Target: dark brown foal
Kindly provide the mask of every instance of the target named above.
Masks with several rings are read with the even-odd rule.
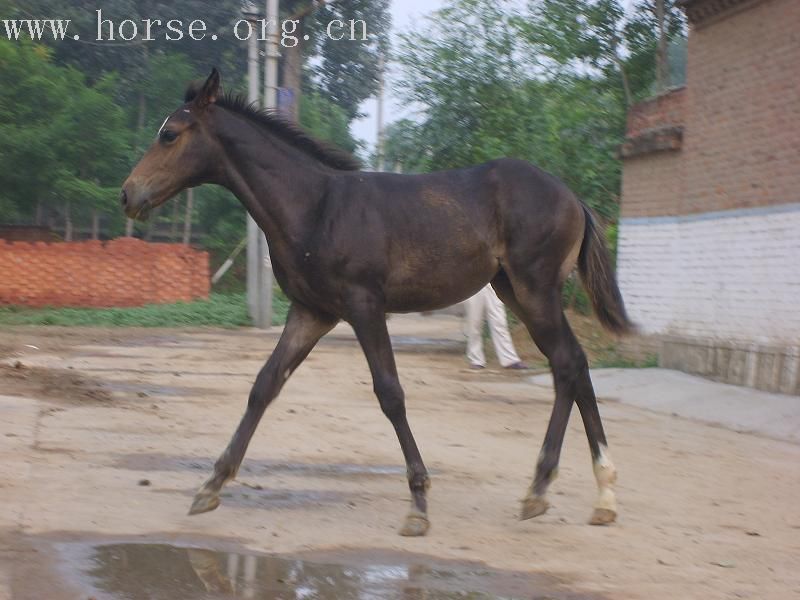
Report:
[[[502,159],[469,168],[418,175],[361,172],[353,159],[312,139],[300,129],[272,114],[257,111],[240,98],[219,95],[219,75],[215,69],[202,86],[188,90],[185,103],[167,118],[155,141],[123,185],[121,200],[128,217],[141,218],[185,188],[209,182],[233,191],[266,234],[275,276],[292,304],[279,344],[255,380],[241,424],[192,503],[191,515],[217,508],[222,487],[235,476],[263,412],[318,340],[343,319],[351,324],[367,359],[380,407],[395,429],[406,462],[412,507],[400,531],[405,535],[424,535],[429,526],[426,496],[429,478],[406,416],[404,399],[385,322],[385,313],[426,311],[449,306],[471,296],[491,281],[501,298],[517,314],[551,364],[557,396],[531,489],[523,504],[522,518],[533,517],[547,510],[546,489],[555,477],[564,434],[573,402],[577,403],[585,425],[600,493],[591,523],[609,523],[617,516],[612,486],[615,478],[584,354],[564,318],[560,297],[564,280],[576,263],[598,318],[605,327],[621,334],[630,328],[609,257],[588,209],[558,179],[521,160]]]

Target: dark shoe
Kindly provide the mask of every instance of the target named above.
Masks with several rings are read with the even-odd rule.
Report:
[[[528,370],[529,368],[527,365],[520,361],[517,362],[512,364],[505,367],[505,369],[512,370]]]
[[[484,365],[476,364],[471,364],[470,367],[470,369],[475,370],[480,370],[485,369],[485,366]]]

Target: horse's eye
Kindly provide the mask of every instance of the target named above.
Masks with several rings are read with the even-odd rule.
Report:
[[[175,140],[178,136],[177,132],[170,130],[166,129],[162,131],[160,136],[161,140],[165,142],[171,142]]]

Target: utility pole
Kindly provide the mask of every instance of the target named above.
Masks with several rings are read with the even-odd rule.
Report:
[[[247,279],[246,284],[247,294],[248,314],[258,327],[258,321],[260,298],[260,272],[258,259],[260,248],[259,238],[260,232],[257,224],[249,213],[246,214],[247,226]],[[250,34],[248,38],[248,102],[258,105],[260,98],[260,62],[258,54],[258,20],[260,16],[256,7],[251,3],[242,8],[243,15],[250,25]]]
[[[247,217],[247,296],[248,312],[256,328],[265,329],[271,327],[272,313],[272,272],[265,237],[252,216],[248,212]],[[260,105],[261,79],[260,75],[259,40],[262,16],[252,3],[248,3],[242,10],[244,18],[250,23],[250,34],[248,38],[248,102]]]
[[[280,56],[279,49],[279,0],[266,0],[266,17],[267,33],[264,80],[264,94],[263,105],[266,109],[275,110],[277,103],[278,62]],[[257,242],[254,246],[259,275],[258,281],[254,289],[257,290],[259,299],[253,319],[256,326],[263,329],[270,328],[272,321],[272,285],[273,279],[272,268],[266,239],[263,233],[258,231]],[[250,92],[257,96],[257,88],[253,85],[251,80]]]
[[[378,83],[377,110],[377,141],[376,145],[377,159],[376,169],[380,172],[384,171],[385,165],[385,143],[384,120],[384,90],[385,82],[384,77],[385,61],[383,51],[380,51],[378,62],[378,74],[379,78]]]

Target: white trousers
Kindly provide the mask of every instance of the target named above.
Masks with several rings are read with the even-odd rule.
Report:
[[[486,362],[483,346],[482,336],[484,315],[488,321],[491,336],[500,365],[506,367],[521,360],[515,350],[508,329],[507,318],[504,305],[497,296],[491,285],[487,285],[476,294],[465,302],[466,316],[467,358],[470,364],[484,366]]]

